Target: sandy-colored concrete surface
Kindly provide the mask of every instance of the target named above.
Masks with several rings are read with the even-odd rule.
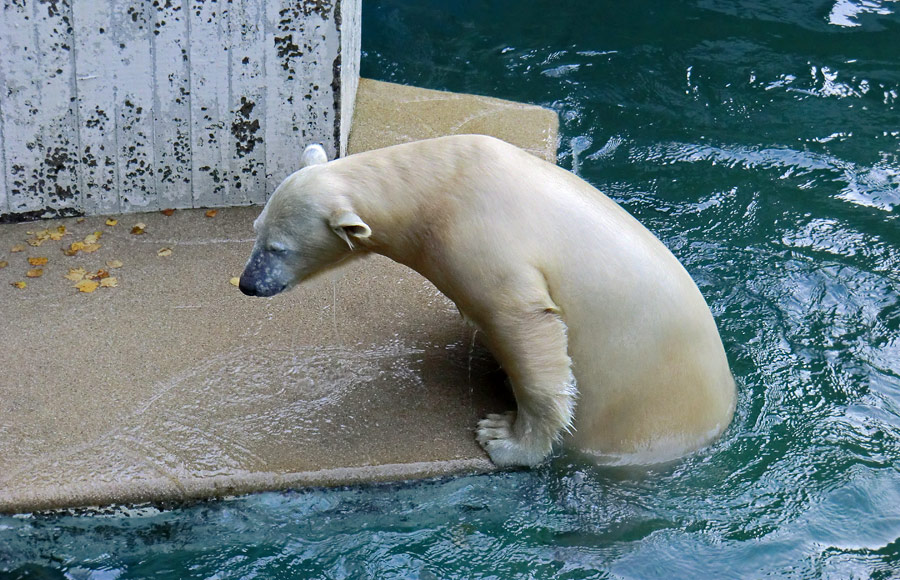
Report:
[[[401,143],[454,134],[484,134],[498,137],[550,162],[556,163],[558,117],[555,111],[530,105],[481,96],[430,90],[367,79],[360,79],[354,120],[348,146],[351,153],[380,148]]]
[[[105,217],[74,218],[0,226],[0,303],[0,512],[152,501],[174,501],[311,485],[331,485],[490,470],[492,466],[473,439],[473,427],[483,414],[513,407],[500,371],[447,299],[416,273],[379,256],[368,257],[271,299],[247,298],[228,281],[240,273],[251,248],[257,208],[223,208],[212,218],[202,210],[116,216],[117,225],[107,225]],[[487,132],[552,158],[556,142],[556,115],[550,111],[495,100],[433,92],[362,80],[351,141],[351,152],[427,136],[464,132]],[[79,267],[90,275],[105,269],[118,285],[81,293],[65,275]],[[102,232],[96,251],[66,256],[63,250],[95,232]],[[38,246],[28,244],[41,229],[56,233]],[[47,258],[45,266],[29,265],[28,258]],[[131,233],[139,221],[147,226],[141,235]],[[40,278],[25,275],[40,267]]]

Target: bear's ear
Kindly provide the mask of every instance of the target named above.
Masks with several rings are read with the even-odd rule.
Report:
[[[371,233],[371,229],[358,215],[351,211],[347,210],[335,212],[331,217],[329,225],[336,234],[347,243],[351,250],[353,249],[352,239],[360,240],[370,237]]]
[[[321,144],[311,144],[306,147],[301,157],[301,168],[307,167],[313,165],[325,163],[328,161],[327,155],[324,148]]]

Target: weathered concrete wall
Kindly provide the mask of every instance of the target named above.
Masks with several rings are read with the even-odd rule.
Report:
[[[57,215],[100,214],[174,208],[258,204],[298,165],[302,148],[309,142],[322,142],[331,155],[345,152],[358,79],[361,0],[5,0],[0,9],[0,220]]]

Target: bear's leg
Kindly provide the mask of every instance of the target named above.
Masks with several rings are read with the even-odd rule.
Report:
[[[517,404],[517,411],[504,414],[492,414],[478,423],[477,439],[497,466],[532,466],[541,463],[552,450],[552,445],[572,424],[575,401],[575,383],[567,350],[566,326],[553,309],[516,315],[495,316],[482,328],[491,349],[510,379]]]

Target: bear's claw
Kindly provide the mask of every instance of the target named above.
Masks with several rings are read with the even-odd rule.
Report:
[[[490,414],[479,422],[476,431],[476,439],[488,454],[494,464],[501,467],[510,466],[533,466],[541,463],[547,455],[547,451],[541,449],[537,446],[529,445],[514,434],[513,426],[516,420],[516,412],[511,411],[503,414]]]

